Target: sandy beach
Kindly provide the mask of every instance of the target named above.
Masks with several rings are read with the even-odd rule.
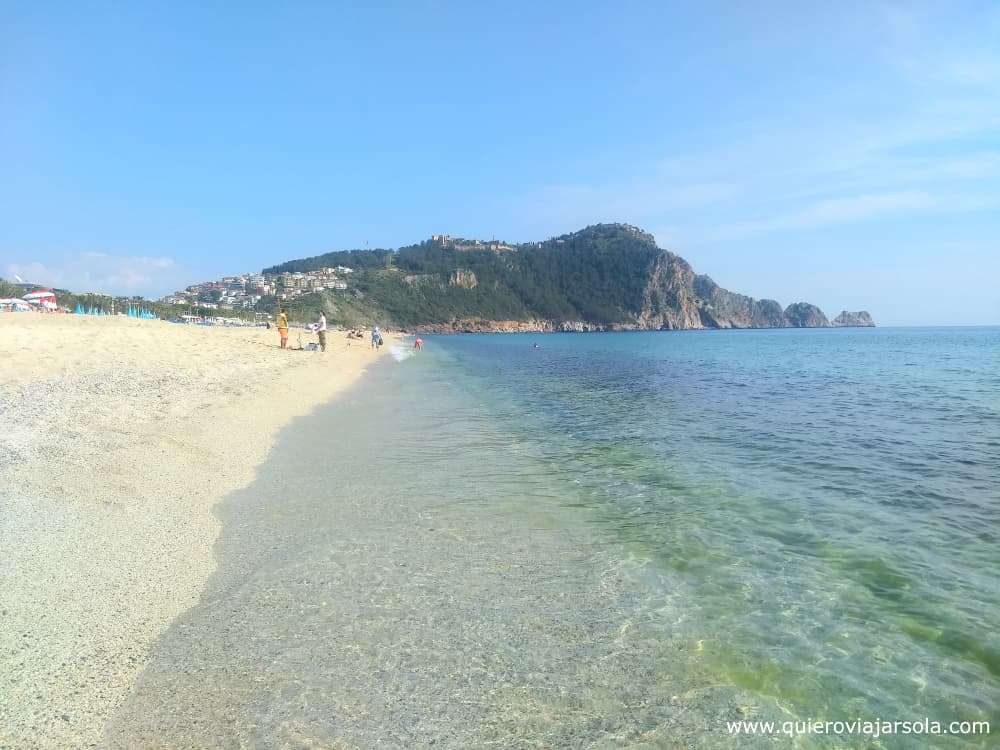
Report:
[[[119,705],[144,665],[150,646],[173,619],[197,603],[205,581],[214,569],[213,545],[221,528],[212,508],[228,493],[250,483],[282,427],[355,383],[378,357],[365,341],[348,341],[344,333],[331,331],[327,353],[279,350],[277,332],[256,328],[210,328],[122,318],[91,318],[66,315],[9,314],[0,316],[0,540],[4,553],[0,568],[0,747],[78,747],[98,744],[106,717]],[[292,330],[290,346],[314,341],[313,333]]]

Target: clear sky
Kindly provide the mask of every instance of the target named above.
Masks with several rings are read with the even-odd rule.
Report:
[[[438,3],[231,2],[43,3],[0,1],[0,274],[73,288],[159,295],[193,282],[336,249],[404,246],[438,232],[519,241],[540,239],[602,221],[634,222],[727,288],[760,297],[817,302],[831,316],[843,309],[869,309],[880,324],[1000,324],[1000,3],[761,2],[757,3],[574,2]]]

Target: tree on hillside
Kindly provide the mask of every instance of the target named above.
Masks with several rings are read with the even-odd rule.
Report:
[[[584,321],[605,325],[629,321],[640,311],[652,269],[660,253],[652,236],[625,225],[594,225],[578,232],[543,242],[518,246],[516,250],[500,252],[481,244],[462,243],[461,250],[453,244],[431,240],[397,249],[340,251],[284,263],[264,272],[308,272],[320,268],[344,265],[354,269],[351,286],[357,296],[347,308],[327,312],[328,320],[347,320],[356,313],[360,319],[390,320],[401,326],[448,322],[465,318],[508,320],[546,319],[556,321]],[[455,273],[474,274],[477,284],[470,289],[454,282]]]

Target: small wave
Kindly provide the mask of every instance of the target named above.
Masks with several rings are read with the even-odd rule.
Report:
[[[389,352],[396,362],[401,362],[413,356],[414,352],[412,348],[401,345],[394,345],[389,347]]]

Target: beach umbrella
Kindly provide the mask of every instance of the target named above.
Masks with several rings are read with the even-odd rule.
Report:
[[[50,290],[39,290],[22,295],[24,300],[37,304],[42,304],[47,302],[56,303],[56,295]]]
[[[0,304],[9,306],[16,311],[26,311],[31,309],[30,304],[24,300],[19,298],[4,298],[0,300]]]

